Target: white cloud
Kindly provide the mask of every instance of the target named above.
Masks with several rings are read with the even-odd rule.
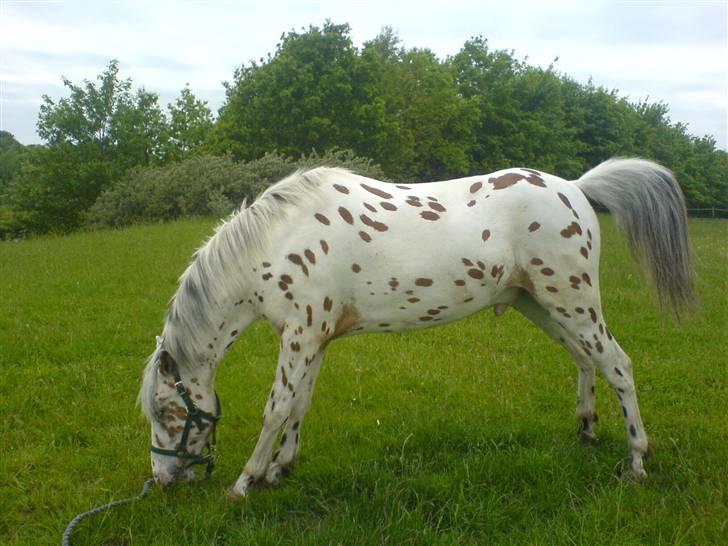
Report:
[[[163,102],[171,100],[186,83],[214,107],[220,106],[224,93],[221,81],[232,79],[234,68],[274,51],[282,32],[323,23],[325,19],[350,23],[356,45],[374,37],[384,25],[394,27],[406,47],[428,47],[441,57],[453,54],[473,35],[484,35],[493,49],[513,49],[518,58],[528,57],[530,63],[546,66],[558,55],[557,69],[583,82],[591,76],[596,84],[615,89],[635,100],[647,97],[669,103],[673,120],[687,122],[696,134],[713,133],[722,147],[726,148],[727,74],[726,2],[579,2],[385,1],[374,0],[349,2],[325,1],[250,2],[171,2],[165,1],[21,3],[3,1],[0,14],[0,76],[3,91],[1,124],[26,142],[32,142],[40,94],[63,96],[62,75],[76,82],[95,78],[112,58],[120,59],[122,77],[131,77],[135,84],[159,93]]]

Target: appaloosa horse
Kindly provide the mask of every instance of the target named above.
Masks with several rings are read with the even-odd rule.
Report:
[[[595,368],[599,368],[614,389],[622,407],[631,454],[631,472],[640,479],[646,475],[642,464],[649,445],[637,403],[631,362],[604,323],[599,288],[600,229],[589,198],[610,208],[656,287],[660,301],[677,312],[690,305],[694,298],[684,199],[677,183],[668,169],[642,159],[617,159],[604,162],[574,182],[524,167],[490,174],[435,183],[391,184],[369,179],[341,169],[323,168],[297,172],[266,190],[255,202],[234,214],[194,256],[170,305],[161,338],[145,370],[140,400],[152,424],[152,468],[157,481],[165,485],[193,474],[190,465],[214,460],[201,454],[213,435],[220,409],[214,389],[217,366],[230,347],[255,319],[266,318],[281,336],[275,379],[265,408],[263,429],[252,455],[230,493],[234,499],[245,495],[257,480],[275,483],[296,458],[303,419],[308,409],[327,344],[335,338],[361,333],[403,331],[448,323],[493,305],[498,316],[511,305],[571,352],[579,371],[577,413],[583,438],[594,439],[595,407]],[[286,430],[274,455],[274,442],[283,425]]]

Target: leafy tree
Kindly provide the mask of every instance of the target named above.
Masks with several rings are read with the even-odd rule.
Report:
[[[63,81],[71,95],[56,102],[44,95],[39,115],[38,132],[48,144],[29,153],[23,168],[11,185],[11,199],[15,207],[23,210],[28,224],[36,231],[68,231],[79,225],[83,211],[92,205],[102,190],[133,166],[162,163],[166,133],[166,119],[157,102],[157,95],[141,89],[133,94],[131,79],[120,80],[118,76],[118,61],[111,61],[106,69],[97,79],[98,83],[86,81],[80,87],[64,77]]]
[[[7,193],[10,180],[19,172],[21,166],[21,162],[25,147],[17,141],[11,133],[0,130],[0,204],[7,200]]]
[[[274,148],[287,155],[298,155],[314,150],[324,150],[350,142],[352,135],[356,130],[353,113],[357,106],[354,102],[353,69],[357,54],[349,36],[349,26],[328,22],[321,28],[313,27],[301,34],[292,31],[283,35],[274,56],[268,58],[268,62],[260,64],[254,62],[235,71],[233,83],[226,83],[227,102],[221,110],[216,128],[213,147],[217,153],[229,150],[239,159],[249,159],[261,156]]]
[[[196,98],[190,89],[188,84],[181,92],[179,97],[167,107],[169,115],[168,139],[165,153],[169,159],[175,160],[190,157],[195,151],[199,149],[206,140],[213,125],[213,116],[206,102]]]

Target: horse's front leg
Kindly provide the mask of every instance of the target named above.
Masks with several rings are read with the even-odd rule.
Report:
[[[302,386],[296,390],[296,394],[291,405],[291,411],[286,423],[286,428],[280,442],[279,449],[275,452],[266,472],[266,481],[271,484],[276,484],[281,474],[287,474],[294,464],[300,445],[300,437],[303,420],[310,406],[313,392],[323,358],[323,350],[311,356],[304,358],[305,368],[301,374],[299,382]]]
[[[263,427],[254,450],[237,481],[227,495],[234,500],[246,495],[250,487],[264,478],[272,461],[272,452],[279,430],[288,419],[296,403],[296,398],[306,390],[304,375],[307,375],[307,369],[310,365],[310,355],[318,355],[319,349],[315,341],[305,342],[296,330],[282,333],[281,345],[276,373],[269,398],[266,404],[263,417]]]

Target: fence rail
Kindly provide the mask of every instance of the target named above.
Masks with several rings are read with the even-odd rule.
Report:
[[[707,207],[703,208],[686,208],[689,217],[704,218],[709,218],[728,219],[728,209],[713,207]],[[596,212],[609,213],[609,210],[593,201],[589,201]]]
[[[701,217],[720,218],[728,218],[728,209],[724,209],[713,207],[706,208],[688,208],[687,211],[689,216]]]

